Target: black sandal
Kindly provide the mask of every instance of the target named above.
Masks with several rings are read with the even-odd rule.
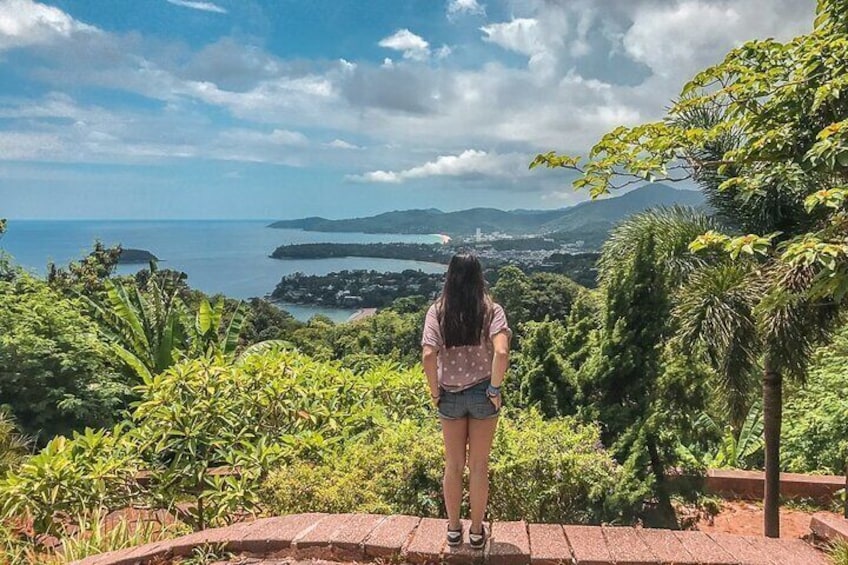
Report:
[[[462,536],[463,530],[461,525],[459,530],[452,530],[448,527],[447,534],[447,545],[452,546],[459,546],[462,542]]]
[[[469,544],[471,548],[476,549],[483,549],[486,541],[487,535],[485,526],[481,526],[481,533],[472,533],[469,528]]]

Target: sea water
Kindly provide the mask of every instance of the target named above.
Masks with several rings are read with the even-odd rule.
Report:
[[[268,220],[231,221],[199,220],[138,221],[134,220],[9,220],[7,233],[0,239],[0,248],[12,256],[15,263],[36,274],[44,275],[49,261],[61,266],[88,255],[97,239],[109,246],[120,244],[125,248],[143,249],[160,258],[159,267],[186,272],[189,285],[210,294],[221,293],[238,300],[269,295],[283,276],[297,272],[308,274],[322,274],[344,270],[365,269],[383,271],[421,270],[427,272],[444,272],[444,265],[417,261],[355,257],[322,259],[273,259],[268,256],[282,244],[331,242],[336,243],[408,242],[413,243],[433,243],[441,241],[438,235],[327,233],[268,228]],[[337,321],[346,320],[354,311],[301,305],[284,305],[294,316],[304,320],[319,312]],[[148,266],[144,264],[119,265],[118,274],[130,274]]]

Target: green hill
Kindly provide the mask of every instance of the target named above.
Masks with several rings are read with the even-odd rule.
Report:
[[[308,231],[333,232],[393,233],[421,234],[440,233],[456,236],[473,234],[478,228],[485,233],[498,232],[513,234],[531,234],[561,232],[578,234],[582,231],[603,232],[628,215],[656,206],[684,205],[695,206],[703,204],[704,200],[700,192],[675,189],[663,184],[649,184],[623,195],[585,202],[569,208],[550,210],[521,210],[505,211],[492,208],[476,208],[448,213],[437,209],[423,209],[388,212],[369,217],[335,220],[317,217],[278,221],[269,225],[273,228],[302,229]]]

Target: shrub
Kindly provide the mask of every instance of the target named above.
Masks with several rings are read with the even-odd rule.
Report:
[[[30,441],[20,433],[16,424],[12,416],[0,408],[0,477],[9,470],[16,467],[25,459],[30,449]]]
[[[495,439],[491,461],[489,512],[493,520],[514,520],[523,519],[529,522],[596,523],[617,518],[629,509],[620,508],[613,501],[623,497],[620,491],[621,469],[604,449],[596,425],[580,425],[570,417],[544,420],[537,410],[528,410],[515,416],[501,419]]]
[[[0,282],[0,407],[12,414],[25,433],[43,440],[89,426],[112,425],[114,417],[129,396],[129,390],[110,363],[107,349],[97,338],[97,327],[92,321],[81,314],[82,308],[78,300],[66,298],[43,282],[28,275],[22,274],[9,282]]]
[[[83,433],[75,433],[71,440],[61,435],[50,441],[44,449],[21,464],[0,481],[0,507],[4,518],[30,518],[36,533],[60,534],[64,526],[63,520],[71,516],[107,511],[126,506],[136,494],[134,477],[140,465],[135,445],[129,441],[121,428],[117,426],[113,431],[103,430],[95,431],[88,429]]]
[[[489,518],[496,520],[524,520],[538,522],[594,523],[619,517],[625,510],[612,503],[622,472],[600,445],[597,427],[577,425],[571,418],[544,420],[535,409],[513,417],[501,417],[490,461]],[[264,486],[263,498],[273,514],[311,511],[403,513],[424,516],[445,516],[441,488],[443,465],[443,444],[435,417],[423,422],[406,421],[394,428],[386,428],[373,440],[361,440],[345,446],[316,463],[299,462],[284,466],[272,473]]]
[[[399,372],[392,364],[373,364],[370,370],[357,374],[334,363],[320,363],[294,352],[271,348],[233,362],[222,357],[193,359],[180,362],[136,388],[141,398],[129,422],[111,431],[87,431],[72,438],[57,437],[40,452],[22,462],[0,482],[0,507],[3,517],[30,516],[36,533],[57,533],[68,517],[142,502],[166,508],[188,501],[192,525],[198,528],[228,522],[236,514],[257,508],[257,489],[267,471],[279,458],[317,460],[350,440],[366,440],[406,418],[428,414],[424,378],[420,370]],[[210,471],[219,466],[230,466],[237,472],[223,476]],[[144,491],[135,478],[139,470],[149,472]]]
[[[309,511],[399,513],[433,517],[443,515],[441,500],[441,482],[443,459],[443,445],[435,421],[423,424],[408,420],[394,427],[385,428],[375,439],[364,438],[342,447],[340,451],[328,453],[321,462],[313,463],[298,461],[282,467],[271,474],[263,489],[263,497],[271,513],[291,513]]]

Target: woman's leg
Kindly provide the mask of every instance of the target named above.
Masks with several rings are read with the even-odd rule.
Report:
[[[488,468],[489,456],[497,424],[498,416],[493,418],[479,419],[470,418],[468,426],[469,446],[468,460],[470,475],[469,481],[471,522],[470,531],[477,533],[482,532],[482,523],[485,513],[488,496]]]
[[[442,427],[445,445],[445,470],[443,480],[443,487],[446,509],[448,516],[450,529],[457,530],[461,528],[460,517],[460,512],[462,496],[462,481],[466,458],[466,446],[468,439],[468,417],[453,420],[441,418]]]

